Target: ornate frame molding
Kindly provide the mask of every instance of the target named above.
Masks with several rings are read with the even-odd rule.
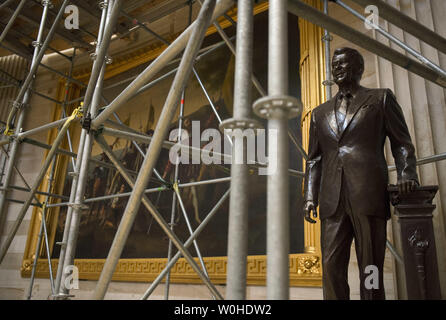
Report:
[[[152,282],[159,274],[163,270],[167,263],[167,258],[158,258],[154,259],[120,259],[112,280],[117,281]],[[290,286],[299,286],[312,287],[321,285],[321,267],[319,255],[303,254],[292,254],[290,257]],[[247,268],[247,281],[248,285],[266,285],[266,256],[249,256]],[[202,282],[184,258],[180,258],[171,270],[170,277],[170,281],[174,283],[187,283],[200,284]],[[204,257],[205,264],[212,282],[216,284],[226,284],[226,273],[227,257]],[[76,259],[75,264],[79,270],[80,279],[85,280],[96,280],[99,278],[105,259]],[[36,272],[36,277],[49,278],[49,269],[47,260],[42,258],[38,260]],[[27,259],[23,261],[22,272],[22,277],[30,277],[33,259]],[[52,269],[57,271],[58,259],[52,259]]]
[[[311,110],[325,99],[321,81],[313,81],[312,77],[316,74],[316,78],[323,77],[324,69],[323,65],[324,55],[321,39],[322,30],[304,20],[299,19],[301,50],[300,72],[302,81],[302,98],[304,105],[302,120],[302,131],[305,148],[308,143],[308,130],[306,126],[306,119]],[[320,227],[319,222],[315,225],[310,225],[305,222],[305,253],[289,255],[290,286],[317,287],[322,286],[322,274],[320,250]],[[120,259],[113,277],[113,281],[125,281],[152,282],[167,264],[167,258],[156,258],[154,259]],[[165,46],[152,44],[122,56],[114,58],[114,62],[108,67],[105,77],[109,78],[154,59],[164,50]],[[29,229],[27,243],[22,263],[21,272],[22,277],[30,277],[33,262],[35,258],[34,254],[37,243],[37,234],[41,216],[35,207]],[[247,277],[247,285],[266,285],[266,255],[248,256]],[[106,259],[76,259],[75,264],[79,269],[79,277],[83,280],[97,280]],[[226,269],[227,257],[204,257],[211,281],[217,284],[226,284]],[[185,260],[181,258],[172,269],[170,278],[172,283],[201,283],[201,281]],[[36,277],[43,278],[49,278],[49,269],[47,260],[42,249],[37,264]],[[87,81],[90,73],[90,69],[82,68],[73,74],[76,79]],[[57,214],[50,212],[48,222],[49,230],[53,232],[49,239],[54,239],[54,227],[57,222]],[[255,6],[254,15],[268,10],[268,3],[263,3]],[[58,259],[51,259],[53,272],[57,271]],[[231,25],[227,20],[221,19],[220,24],[223,29]],[[320,9],[320,3],[316,0],[304,0]],[[237,12],[236,8],[228,13],[233,19],[237,21]],[[214,34],[217,30],[213,26],[208,29],[206,35]],[[59,92],[63,92],[64,82],[60,81],[59,86]],[[48,138],[48,143],[55,134],[50,131]],[[54,116],[59,113],[57,105],[54,109]],[[309,100],[309,92],[317,92]],[[48,182],[43,181],[41,188]],[[58,181],[64,180],[59,177]]]

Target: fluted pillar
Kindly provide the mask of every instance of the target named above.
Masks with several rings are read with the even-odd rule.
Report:
[[[324,45],[322,41],[323,33],[323,29],[305,20],[300,18],[299,22],[301,54],[300,65],[300,70],[303,109],[301,122],[302,134],[302,141],[304,149],[308,152],[310,118],[312,110],[326,100],[325,93],[322,83],[325,79],[324,56],[325,58]],[[304,244],[306,253],[317,253],[320,249],[320,222],[317,218],[317,223],[313,224],[304,221]],[[304,2],[322,11],[323,9],[323,2],[318,0],[305,0]],[[305,169],[305,160],[303,166]]]
[[[444,89],[418,76],[408,72],[397,66],[393,65],[381,58],[377,58],[377,74],[378,86],[384,88],[392,88],[403,110],[416,150],[417,159],[423,157],[446,152],[446,125],[446,116],[445,93]],[[442,296],[446,295],[446,253],[443,249],[446,245],[445,225],[446,215],[446,161],[423,165],[418,167],[421,185],[439,185],[439,191],[434,200],[437,208],[434,214],[433,222],[436,241]],[[436,32],[441,33],[445,36],[446,23],[444,16],[446,9],[443,0],[387,0],[386,2]],[[446,60],[444,55],[440,55],[437,50],[424,43],[403,30],[381,20],[381,26],[386,26],[389,32],[443,68],[445,68]],[[393,162],[389,146],[386,146],[387,159]],[[400,271],[399,277],[399,292],[405,292],[401,288],[403,278]],[[388,44],[381,36],[375,35],[378,40]],[[398,227],[393,218],[393,228],[396,232]],[[395,50],[404,51],[392,44],[391,45]],[[393,173],[390,178],[395,182],[395,174]],[[397,238],[395,238],[396,245],[399,246]]]

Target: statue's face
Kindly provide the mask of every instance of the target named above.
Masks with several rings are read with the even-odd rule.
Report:
[[[356,82],[359,82],[361,72],[360,67],[347,53],[343,53],[334,56],[332,60],[332,69],[333,79],[338,86]]]

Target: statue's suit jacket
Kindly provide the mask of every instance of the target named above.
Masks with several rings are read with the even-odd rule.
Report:
[[[306,170],[304,200],[311,200],[319,204],[320,219],[328,218],[336,212],[340,197],[341,183],[345,183],[348,191],[347,196],[354,214],[368,215],[386,218],[390,218],[390,209],[387,189],[388,181],[388,174],[387,165],[384,155],[384,147],[386,136],[390,140],[392,152],[397,169],[398,180],[403,178],[417,180],[416,165],[414,149],[402,111],[391,91],[387,89],[370,89],[361,87],[349,105],[343,127],[338,130],[335,114],[336,103],[339,93],[332,99],[314,109],[311,116],[309,148]]]

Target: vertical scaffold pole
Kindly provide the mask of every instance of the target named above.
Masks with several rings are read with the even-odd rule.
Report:
[[[72,213],[72,207],[68,207],[65,222],[64,231],[62,237],[62,241],[55,244],[60,245],[59,261],[56,276],[55,285],[55,289],[56,297],[59,292],[61,277],[62,275],[63,265],[66,249],[66,245],[68,234]],[[85,140],[85,133],[86,132],[82,131],[80,136],[77,157],[78,161],[74,161],[74,158],[71,158],[72,164],[73,165],[72,180],[69,203],[73,203],[78,179],[80,160],[82,157],[83,148]],[[71,80],[67,79],[66,86],[65,97],[63,105],[63,113],[65,113],[65,106],[68,104],[67,99],[68,101],[69,85],[70,81]],[[76,48],[74,48],[73,54],[71,58],[71,62],[69,75],[71,78],[74,65],[74,60],[76,56]],[[70,152],[73,152],[72,143],[71,138],[68,130],[67,135],[69,144]]]
[[[221,206],[229,195],[230,191],[228,189],[225,193],[217,203],[210,211],[206,217],[184,244],[185,248],[188,248],[192,243],[194,239],[196,239],[212,218],[218,211]],[[181,252],[179,250],[173,258],[169,261],[165,267],[152,283],[141,298],[141,300],[147,300],[149,297],[167,274],[175,264],[181,256]]]
[[[205,283],[213,295],[222,300],[222,297],[207,277],[203,273],[191,255],[175,234],[170,229],[167,223],[147,197],[143,193],[141,200],[142,203],[151,214],[163,230],[172,241],[179,251],[204,283]],[[132,189],[135,187],[135,182],[129,175],[106,143],[102,136],[95,138],[99,145],[109,158]],[[99,290],[104,296],[108,285],[111,280],[112,272],[104,273],[104,268],[99,283],[100,287],[97,286],[94,298],[99,299],[98,294]],[[113,243],[125,243],[122,233],[117,233]],[[110,252],[107,259],[116,255],[112,252]],[[117,257],[116,264],[119,259],[119,257]],[[104,278],[105,274],[109,278]],[[126,226],[125,222],[124,226]]]
[[[46,237],[45,238],[45,244],[46,248],[49,267],[49,273],[51,288],[52,295],[56,294],[55,293],[55,286],[54,286],[50,254],[49,249],[48,235],[46,225],[46,217],[47,209],[46,204],[48,204],[50,199],[50,195],[47,195],[44,205],[41,209],[41,221],[40,230],[38,235],[36,248],[34,258],[30,281],[27,297],[27,300],[30,300],[32,296],[32,292],[34,284],[35,278],[35,274],[37,267],[38,258],[39,258],[42,241],[42,236]],[[52,184],[54,180],[55,164],[56,166],[57,157],[54,157],[51,167],[50,175],[48,180],[47,193],[51,193],[52,189]]]
[[[144,70],[101,112],[96,118],[92,120],[92,128],[97,128],[103,123],[129,99],[140,89],[145,85],[173,59],[183,50],[192,32],[195,28],[197,21],[195,21],[180,35]],[[234,3],[234,0],[218,0],[213,17],[214,20],[232,7]]]
[[[69,0],[64,0],[60,7],[58,12],[48,33],[43,43],[38,42],[32,43],[40,48],[35,59],[35,63],[32,63],[30,70],[26,77],[23,81],[19,92],[13,105],[8,117],[6,124],[5,134],[9,133],[14,124],[15,118],[17,114],[23,107],[23,102],[21,105],[20,103],[24,98],[25,94],[30,90],[30,86],[36,75],[39,66],[46,51],[47,50],[62,17],[65,9],[68,4]],[[50,0],[42,0],[42,4],[44,7],[44,11],[49,9],[47,8],[52,5]]]
[[[182,94],[181,99],[180,111],[178,123],[178,131],[177,142],[181,144],[182,132],[182,126],[184,113],[185,93],[183,90]],[[176,210],[177,205],[176,200],[176,195],[174,192],[172,195],[172,201],[171,214],[170,227],[172,231],[174,230]],[[166,301],[169,297],[170,281],[170,272],[168,272],[166,276],[165,284],[165,288],[164,295]],[[179,167],[179,155],[176,155],[176,161],[175,166],[174,179],[173,184],[178,183]],[[171,259],[172,255],[173,243],[169,238],[167,260],[167,264]]]
[[[70,59],[69,78],[66,80],[65,87],[64,99],[62,105],[62,111],[61,118],[65,118],[67,116],[65,108],[67,104],[70,86],[70,79],[72,76],[74,66],[74,62],[76,55],[76,48],[74,48],[73,53]],[[60,271],[63,267],[63,263],[58,263],[58,269],[56,275],[56,279],[52,288],[52,294],[55,298],[59,290],[61,275]],[[28,299],[31,299],[33,286],[35,269],[37,265],[37,259],[35,259],[33,267],[28,296]],[[64,257],[65,253],[65,246],[63,241],[66,241],[66,227],[64,230],[62,242],[57,244],[61,245],[60,255],[59,256],[59,261],[64,261],[60,257]],[[56,158],[55,158],[52,166],[51,173],[48,184],[48,193],[50,193],[52,184],[54,177],[55,164]],[[44,221],[42,217],[42,223],[36,250],[36,256],[37,258],[40,251],[41,239],[41,235],[44,230]],[[67,136],[70,152],[73,152],[72,143],[70,133],[68,128],[67,132]],[[67,212],[65,227],[71,219],[71,212]],[[76,165],[73,157],[71,157],[73,167],[73,171],[75,171]],[[48,204],[50,199],[48,196],[45,203]],[[73,177],[73,181],[77,181],[77,177]],[[43,210],[42,216],[47,211]],[[51,260],[49,258],[49,264],[51,264]],[[84,137],[80,139],[84,141]],[[79,144],[84,144],[81,141]],[[71,194],[70,196],[70,203],[71,201]]]
[[[78,110],[75,110],[71,116],[65,122],[52,145],[50,150],[39,172],[35,181],[30,189],[28,197],[20,211],[18,212],[17,217],[12,226],[10,232],[6,238],[0,252],[0,263],[2,262],[17,232],[19,227],[23,220],[25,216],[27,211],[32,203],[32,201],[48,169],[52,162],[57,150],[59,146],[63,140],[68,129],[72,122],[76,120],[79,115]]]
[[[247,140],[255,137],[253,129],[261,127],[260,123],[252,119],[252,111],[251,107],[252,101],[251,89],[253,45],[253,0],[238,1],[238,18],[235,63],[234,106],[233,118],[221,122],[220,129],[224,132],[229,134],[232,139],[231,187],[229,211],[227,281],[226,299],[235,300],[244,300],[246,296],[246,272],[248,249],[248,234],[249,172],[246,150],[246,142],[243,136],[244,131],[248,129],[252,130],[252,134],[247,136]]]
[[[11,148],[9,156],[9,160],[6,169],[3,183],[3,187],[0,191],[0,217],[4,215],[6,200],[8,189],[16,161],[17,154],[20,142],[16,140],[14,140],[11,145]],[[42,3],[44,4],[41,20],[37,37],[35,42],[32,43],[36,46],[35,47],[31,64],[30,69],[33,69],[33,65],[38,64],[37,57],[39,53],[40,49],[40,44],[42,40],[45,25],[49,6],[50,4],[48,0]],[[17,132],[21,131],[25,117],[25,109],[22,108],[22,111],[19,113],[16,126]],[[28,104],[32,94],[30,85],[28,89],[23,97],[21,104],[23,106]]]
[[[84,102],[85,111],[84,115],[89,112],[94,118],[97,113],[100,99],[102,94],[103,80],[105,72],[105,60],[113,30],[118,18],[122,1],[120,0],[109,0],[102,2],[102,15],[94,60],[91,75],[88,86],[93,91],[91,95],[86,94]],[[74,264],[74,260],[81,216],[81,213],[84,207],[83,200],[88,174],[88,166],[91,154],[93,140],[92,133],[83,127],[82,133],[85,137],[83,145],[82,156],[78,157],[76,167],[79,168],[79,176],[77,177],[76,188],[74,199],[74,203],[71,203],[72,210],[67,239],[64,259],[61,269],[61,278],[59,284],[59,297],[62,298],[69,293],[69,289],[65,284],[70,273],[66,272],[66,267]],[[94,70],[100,70],[98,75],[93,74]]]
[[[332,39],[332,37],[327,29],[324,29],[324,33],[323,40],[325,44],[324,48],[325,50],[325,81],[323,81],[323,85],[325,86],[326,97],[326,101],[332,98],[332,91],[331,84],[332,86],[333,82],[331,79],[331,74],[330,53],[330,43]],[[328,0],[324,0],[324,12],[327,16],[328,14]]]
[[[162,146],[164,140],[167,135],[170,124],[178,107],[181,95],[190,76],[193,64],[205,35],[205,32],[210,24],[213,11],[215,7],[215,0],[206,0],[200,11],[189,40],[187,44],[177,72],[158,121],[155,131],[133,189],[132,194],[128,202],[110,250],[102,272],[93,296],[96,299],[103,299],[131,229],[135,218],[141,204],[141,199],[146,186],[151,177],[153,169],[159,156]]]
[[[288,32],[287,1],[277,0],[269,0],[268,63],[268,96],[257,100],[254,106],[254,111],[260,116],[268,119],[268,155],[267,200],[267,299],[278,299],[285,300],[289,298],[289,200],[289,178],[288,174],[289,162],[288,119],[297,116],[301,105],[296,98],[288,96]]]
[[[272,146],[273,142],[268,140],[268,156],[273,158],[276,151],[277,163],[277,169],[268,176],[267,188],[267,299],[289,299],[289,268],[288,264],[289,244],[289,179],[286,171],[288,167],[288,138],[287,134],[288,119],[286,110],[279,110],[268,120],[268,131],[277,130],[277,152]],[[269,10],[269,28],[268,95],[286,95],[288,90],[288,78],[287,25],[287,16],[286,1],[271,0]]]

